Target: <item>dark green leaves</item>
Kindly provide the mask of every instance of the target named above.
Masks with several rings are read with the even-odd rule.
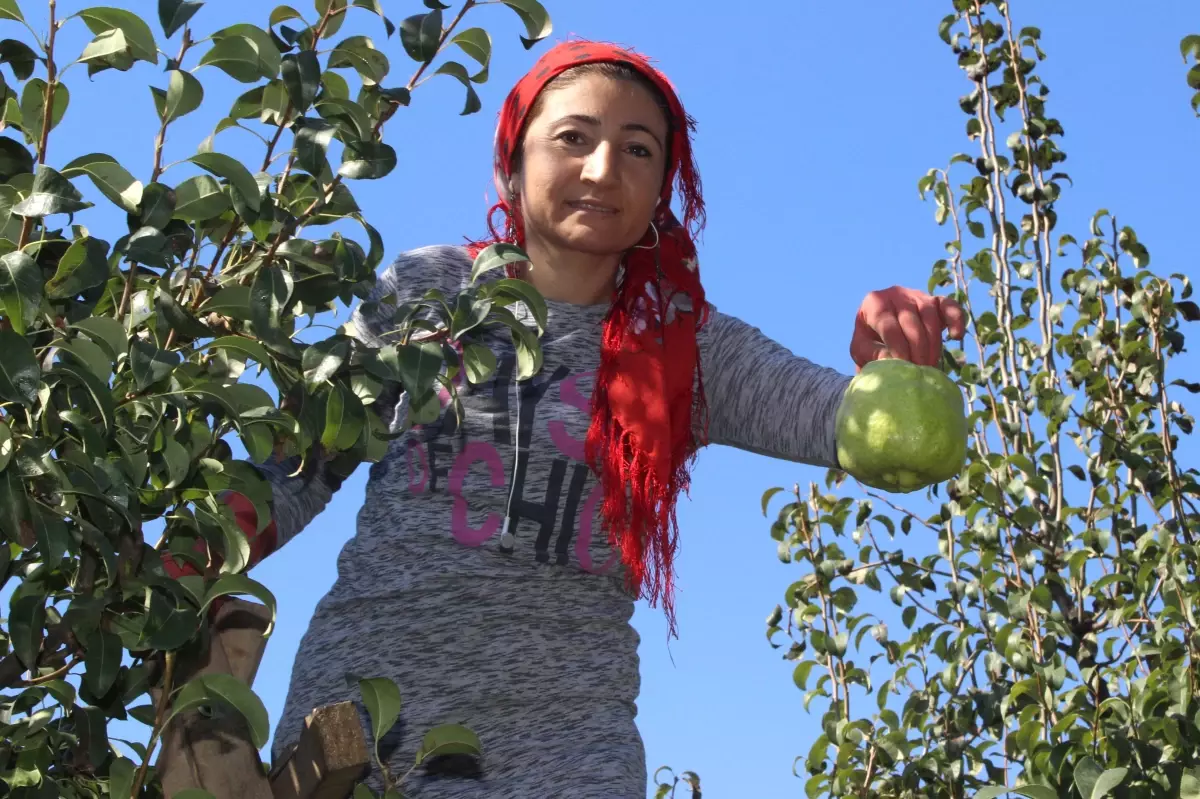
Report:
[[[208,674],[193,679],[180,689],[174,700],[171,717],[183,712],[217,704],[233,709],[245,719],[252,741],[256,748],[264,747],[269,737],[269,720],[267,712],[261,701],[245,683],[228,674]]]
[[[340,175],[353,179],[378,179],[386,176],[395,168],[397,161],[395,150],[389,145],[382,142],[368,141],[347,142],[343,152],[343,161],[339,171]]]
[[[466,103],[460,115],[468,115],[477,111],[482,107],[481,102],[472,84],[472,80],[466,68],[460,63],[453,61],[446,61],[436,70],[435,74],[442,74],[451,76],[460,81],[467,91]]]
[[[162,349],[147,341],[135,339],[130,346],[130,361],[137,389],[142,392],[152,385],[166,378],[180,362],[179,353]]]
[[[202,84],[188,72],[176,69],[169,72],[168,88],[162,101],[157,103],[159,97],[156,93],[156,104],[160,120],[170,122],[195,110],[202,104],[204,94]]]
[[[19,174],[30,173],[34,171],[34,159],[31,153],[20,143],[12,138],[0,137],[0,181],[6,181]]]
[[[32,75],[37,58],[36,54],[27,44],[15,39],[2,39],[0,43],[0,64],[7,63],[13,71],[18,80],[26,80]]]
[[[302,368],[305,381],[310,391],[314,390],[320,385],[334,376],[346,361],[350,353],[350,340],[342,335],[314,344],[305,349],[302,358]]]
[[[78,16],[83,19],[88,28],[97,35],[116,29],[120,31],[134,60],[143,60],[157,65],[157,47],[152,33],[148,25],[137,15],[125,9],[106,7],[92,7],[78,12]]]
[[[258,599],[271,611],[271,620],[264,632],[264,637],[269,636],[275,623],[276,611],[276,601],[274,595],[262,584],[244,575],[238,574],[225,574],[215,582],[205,595],[201,610],[207,609],[215,599],[222,596],[239,595],[249,595]]]
[[[62,177],[71,178],[81,175],[87,175],[106,198],[129,213],[135,213],[142,200],[143,184],[135,178],[111,156],[103,153],[91,153],[72,160],[61,171]]]
[[[9,321],[16,333],[24,335],[28,327],[34,320],[41,302],[43,291],[41,270],[30,256],[20,251],[13,251],[0,257],[0,310]]]
[[[182,182],[175,188],[176,200],[174,216],[189,221],[201,221],[217,217],[230,208],[230,200],[217,181],[208,175],[197,175]]]
[[[368,678],[357,681],[372,727],[372,733],[375,744],[377,759],[379,742],[391,730],[399,716],[402,702],[400,691],[392,680],[384,678]]]
[[[492,49],[491,37],[484,28],[470,28],[459,33],[450,41],[458,46],[469,56],[481,64],[481,71],[470,78],[477,83],[482,83],[487,77]]]
[[[428,13],[408,17],[400,24],[400,36],[403,47],[409,56],[417,62],[424,63],[431,61],[437,54],[442,35],[443,15],[439,8]]]
[[[234,79],[244,83],[255,83],[263,77],[259,65],[259,54],[257,46],[247,38],[239,36],[230,36],[219,40],[200,58],[198,66],[212,65],[223,71]]]
[[[102,696],[106,694],[118,675],[123,653],[123,646],[119,638],[112,633],[97,628],[85,641],[85,682],[95,695]]]
[[[470,280],[473,284],[483,275],[493,270],[504,267],[508,264],[528,261],[528,255],[518,247],[512,244],[500,243],[488,247],[481,251],[474,261],[471,272]]]
[[[38,389],[41,379],[41,369],[29,343],[24,337],[10,330],[0,330],[0,400],[19,403],[32,407],[37,399]]]
[[[504,4],[511,8],[520,17],[526,28],[527,36],[520,37],[526,49],[530,49],[539,41],[549,36],[552,31],[552,24],[548,13],[542,4],[536,0],[503,0]]]
[[[23,666],[30,670],[35,666],[43,639],[43,630],[45,622],[45,597],[40,595],[24,595],[15,597],[11,605],[9,617],[9,631],[12,649]]]
[[[203,5],[203,2],[191,0],[158,0],[158,14],[160,23],[164,30],[165,35],[169,38],[187,23]]]
[[[295,129],[295,144],[298,164],[307,172],[315,177],[320,177],[329,171],[326,155],[328,147],[337,129],[333,125],[321,120],[302,118],[297,121]]]
[[[99,239],[88,237],[74,241],[61,258],[55,275],[46,283],[46,293],[52,299],[70,299],[91,288],[101,285],[107,281],[110,273],[108,259],[109,244]]]
[[[256,273],[251,287],[250,300],[250,316],[259,337],[269,340],[280,336],[282,316],[293,291],[293,277],[288,273],[273,264],[260,268]]]
[[[6,19],[21,22],[24,18],[18,6],[17,0],[0,0],[0,19]]]
[[[40,142],[45,116],[47,85],[41,78],[33,78],[26,82],[22,90],[20,105],[21,127],[25,133],[27,142],[34,144]],[[70,93],[65,83],[56,84],[49,117],[49,129],[53,130],[62,119],[69,104]]]
[[[72,213],[93,206],[90,202],[83,201],[81,193],[64,177],[54,169],[41,164],[37,171],[30,194],[13,208],[13,214],[25,217],[42,217],[62,213]]]
[[[497,364],[496,355],[487,347],[480,344],[469,344],[464,347],[462,356],[464,368],[468,381],[474,384],[481,384],[488,380],[495,371]]]
[[[416,757],[416,762],[420,764],[433,757],[448,755],[468,755],[479,758],[482,754],[482,745],[477,735],[466,726],[454,724],[444,724],[436,727],[426,733]]]
[[[283,56],[281,64],[283,81],[294,110],[302,114],[312,103],[320,88],[321,67],[314,51],[303,50],[298,53]]]
[[[258,212],[261,202],[261,190],[253,175],[242,163],[225,154],[210,152],[195,155],[188,159],[210,173],[228,180],[243,202],[253,211]]]

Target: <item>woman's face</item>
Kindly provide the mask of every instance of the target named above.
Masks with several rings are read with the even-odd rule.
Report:
[[[635,82],[587,73],[559,86],[552,85],[543,92],[538,113],[529,121],[524,138],[521,168],[512,180],[521,204],[527,243],[542,242],[554,248],[599,255],[618,254],[638,243],[648,230],[661,194],[666,165],[667,119],[649,90]]]

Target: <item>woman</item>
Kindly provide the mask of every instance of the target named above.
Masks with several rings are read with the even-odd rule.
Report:
[[[371,471],[355,537],[341,550],[337,582],[319,604],[300,647],[276,741],[277,758],[297,739],[304,717],[314,706],[359,697],[343,675],[387,676],[399,683],[405,700],[401,720],[379,747],[397,776],[410,768],[424,731],[439,723],[464,723],[480,735],[485,751],[482,767],[418,769],[402,786],[408,797],[644,797],[648,777],[635,717],[639,681],[636,631],[629,624],[635,596],[646,596],[672,613],[671,559],[676,545],[675,505],[697,448],[708,443],[725,444],[794,461],[836,467],[833,417],[849,377],[795,356],[745,323],[715,311],[705,300],[692,241],[703,220],[703,202],[690,144],[692,125],[671,85],[642,56],[614,47],[575,40],[550,50],[506,98],[496,138],[496,181],[504,226],[492,238],[521,244],[531,259],[510,275],[531,282],[548,301],[543,370],[527,381],[514,381],[515,358],[506,334],[485,341],[501,357],[496,376],[484,385],[463,388],[464,419],[449,413],[397,440]],[[943,333],[963,335],[962,309],[940,298],[896,288],[870,295],[857,316],[851,350],[857,365],[887,354],[925,364],[937,362]],[[467,284],[473,254],[488,242],[471,247],[431,247],[406,253],[382,273],[372,300],[395,294],[400,302],[436,288],[451,294]],[[288,478],[292,464],[263,466],[275,487],[274,524],[254,544],[259,557],[287,541],[320,512],[338,486],[328,474],[309,482]],[[362,339],[379,344],[389,332],[390,315],[359,312],[354,323]],[[238,501],[239,518],[253,531],[253,511]],[[394,425],[406,418],[406,397],[394,405]],[[670,211],[677,188],[683,223]]]

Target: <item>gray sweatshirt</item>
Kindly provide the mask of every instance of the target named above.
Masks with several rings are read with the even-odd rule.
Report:
[[[453,410],[391,442],[386,457],[372,466],[355,533],[339,554],[337,581],[318,604],[296,656],[285,708],[274,738],[276,759],[294,745],[305,717],[315,706],[359,698],[344,676],[391,677],[403,693],[403,710],[397,726],[381,740],[381,752],[396,775],[409,771],[425,731],[441,723],[462,723],[479,734],[485,752],[479,771],[454,760],[414,771],[401,788],[410,799],[571,797],[575,799],[640,798],[647,794],[644,747],[635,722],[639,678],[638,635],[630,623],[635,601],[624,588],[621,563],[600,526],[598,483],[584,461],[584,444],[605,308],[550,301],[542,371],[527,381],[515,381],[515,355],[506,331],[484,341],[500,358],[491,381],[461,390],[465,418],[459,426]],[[850,377],[798,357],[750,325],[714,310],[699,339],[712,443],[822,466],[836,466],[833,416]],[[382,272],[371,300],[394,294],[400,302],[418,298],[431,287],[451,295],[468,284],[471,261],[463,247],[438,246],[409,251]],[[335,478],[287,478],[290,467],[262,467],[273,484],[278,546],[299,533],[321,512],[338,486]],[[378,315],[353,315],[359,337],[377,345],[393,325],[386,304]],[[390,404],[395,431],[407,416],[405,394]]]

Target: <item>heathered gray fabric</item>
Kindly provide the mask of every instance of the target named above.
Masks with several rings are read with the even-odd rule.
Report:
[[[400,723],[383,741],[383,752],[397,775],[409,770],[425,730],[441,723],[463,723],[479,733],[485,750],[482,776],[428,776],[418,769],[403,787],[411,799],[570,797],[574,799],[644,798],[648,779],[643,746],[635,721],[639,671],[632,598],[623,588],[619,561],[599,529],[597,483],[582,459],[604,307],[550,302],[543,371],[516,389],[512,347],[505,332],[486,342],[502,357],[491,382],[462,391],[465,419],[459,428],[453,412],[392,442],[385,460],[372,466],[355,534],[339,554],[337,582],[320,602],[300,645],[274,746],[276,758],[296,740],[304,718],[315,706],[358,697],[343,675],[388,676],[399,684],[404,702]],[[736,318],[714,312],[700,339],[712,441],[803,463],[836,465],[833,416],[849,377],[799,358]],[[467,284],[471,262],[462,247],[431,247],[407,252],[381,274],[373,299],[397,292],[401,302],[436,287],[450,294]],[[275,514],[281,544],[301,531],[329,502],[334,481],[288,479],[283,468],[264,467],[275,486]],[[386,308],[377,318],[354,314],[360,337],[378,343],[391,326]],[[500,533],[512,489],[511,537]],[[395,406],[395,420],[405,419],[405,396]]]

